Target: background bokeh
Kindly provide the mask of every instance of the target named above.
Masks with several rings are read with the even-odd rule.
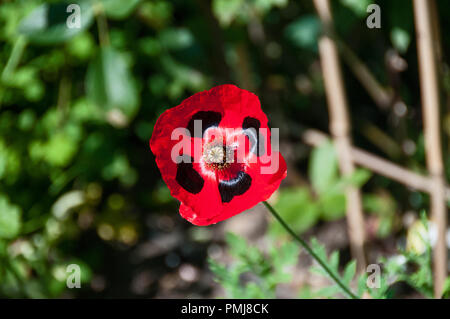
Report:
[[[238,296],[294,297],[309,296],[310,289],[324,286],[324,280],[307,272],[312,260],[286,243],[286,234],[270,218],[262,205],[222,223],[207,227],[195,227],[178,216],[178,202],[172,198],[159,173],[148,145],[156,119],[164,110],[177,105],[186,97],[219,84],[233,83],[258,95],[272,127],[280,128],[282,152],[288,163],[288,177],[271,200],[293,229],[307,237],[314,236],[330,250],[340,251],[342,265],[351,260],[345,222],[345,201],[333,146],[329,142],[314,150],[302,142],[302,134],[307,127],[328,132],[328,115],[317,45],[321,29],[312,1],[264,0],[97,0],[72,0],[81,6],[82,28],[69,30],[65,24],[67,3],[33,0],[2,0],[0,7],[0,296],[36,298],[73,297],[141,297],[222,297],[228,286]],[[354,144],[417,172],[425,172],[425,166],[419,84],[412,1],[334,0],[332,6],[338,37],[365,65],[393,100],[385,104],[374,100],[351,70],[352,54],[346,54],[341,61],[349,103]],[[364,170],[358,170],[352,181],[362,188],[371,260],[398,255],[398,247],[415,247],[414,239],[408,238],[408,229],[416,225],[420,210],[428,208],[429,196]],[[442,35],[442,60],[440,66],[443,99],[444,157],[448,165],[450,123],[450,71],[445,59],[450,49],[450,39],[445,35],[449,27],[450,1],[437,1]],[[244,275],[236,269],[236,261],[251,250],[238,238],[245,238],[251,247],[272,251],[265,257],[250,252],[247,266],[266,265],[258,258],[265,258],[268,269],[245,268],[258,275]],[[82,272],[82,289],[67,289],[66,284],[66,265],[79,264]],[[367,5],[374,2],[381,6],[381,29],[369,29],[366,25]],[[234,279],[252,281],[254,276],[270,282],[269,286],[239,294],[233,289],[241,284]],[[221,265],[234,266],[236,278],[217,284],[207,258],[223,263],[212,265],[215,275],[227,274]],[[415,296],[430,292],[428,273],[421,293],[404,286],[400,291]],[[271,247],[285,247],[287,257],[283,260]],[[286,264],[291,277],[286,281],[278,269]],[[229,248],[237,254],[230,256]]]

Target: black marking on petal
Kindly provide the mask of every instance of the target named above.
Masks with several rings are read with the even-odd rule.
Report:
[[[220,122],[222,117],[220,113],[212,111],[199,111],[193,115],[188,124],[187,127],[191,135],[191,137],[197,137],[202,138],[205,131],[207,129],[211,127],[216,127],[218,126]],[[201,137],[199,134],[195,135],[194,128],[195,120],[201,120],[201,129],[202,127]]]
[[[250,117],[246,117],[243,122],[242,126],[244,133],[248,138],[251,144],[250,147],[250,151],[258,156],[264,155],[265,151],[265,144],[264,135],[260,134],[259,129],[261,125],[259,120],[255,118]]]
[[[220,192],[222,202],[226,203],[230,202],[233,198],[235,196],[244,194],[250,187],[252,181],[251,177],[246,172],[240,171],[235,178],[225,181],[219,181],[219,194]]]
[[[242,127],[244,130],[249,128],[253,128],[257,130],[259,129],[261,125],[259,120],[255,118],[250,117],[246,117],[243,122]]]
[[[193,167],[193,158],[183,154],[181,162],[177,164],[176,182],[182,187],[187,191],[193,194],[199,193],[202,189],[204,185],[204,181],[202,177]]]

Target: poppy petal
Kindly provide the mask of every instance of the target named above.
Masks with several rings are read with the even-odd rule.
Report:
[[[171,191],[171,195],[181,201],[180,210],[181,216],[196,225],[209,225],[229,218],[255,205],[259,202],[268,199],[279,186],[286,173],[286,164],[281,154],[272,151],[267,117],[262,111],[258,97],[252,93],[232,85],[221,85],[210,90],[198,93],[185,100],[179,105],[164,112],[157,121],[150,142],[150,147],[155,156],[157,165],[161,172],[162,177]],[[233,147],[245,147],[244,162],[233,162]],[[237,137],[243,137],[246,145],[233,142]],[[196,127],[197,121],[201,121],[201,132]]]

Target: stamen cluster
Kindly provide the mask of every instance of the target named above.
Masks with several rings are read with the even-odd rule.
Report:
[[[214,170],[222,170],[228,168],[234,160],[233,156],[234,154],[233,149],[222,144],[214,142],[205,144],[203,154],[203,159],[207,167]]]

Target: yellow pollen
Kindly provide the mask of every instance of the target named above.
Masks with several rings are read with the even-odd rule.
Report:
[[[233,150],[221,144],[211,143],[204,146],[203,158],[207,167],[211,169],[220,170],[224,170],[222,169],[228,168],[233,161]]]

